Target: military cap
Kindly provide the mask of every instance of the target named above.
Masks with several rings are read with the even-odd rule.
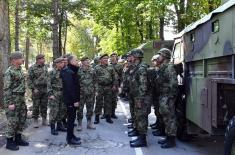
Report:
[[[64,58],[60,58],[62,57],[56,59],[55,58],[54,63],[59,63],[64,61]]]
[[[135,56],[133,57],[143,58],[143,54],[144,55],[142,50],[137,48],[131,50],[131,55]]]
[[[113,52],[110,56],[116,55],[117,57],[117,53],[115,52]]]
[[[70,54],[65,54],[64,53],[63,58],[67,58],[72,55]]]
[[[89,59],[89,58],[85,56],[86,57],[82,57],[81,60],[81,61],[85,61],[85,60]]]
[[[40,59],[45,57],[45,55],[43,54],[39,54],[36,56],[36,60]]]
[[[153,56],[151,60],[152,61],[157,60],[160,55],[158,54],[157,54]]]
[[[166,48],[163,48],[159,50],[157,54],[159,54],[166,58],[170,59],[171,57],[171,51],[170,50]]]
[[[98,58],[101,59],[106,56],[108,56],[108,54],[103,54]]]
[[[20,52],[13,52],[15,53],[11,53],[10,58],[10,60],[17,59],[22,59],[23,58],[23,54]]]

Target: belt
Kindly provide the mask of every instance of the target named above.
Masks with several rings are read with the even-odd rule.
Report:
[[[26,93],[24,92],[13,92],[12,95],[20,95],[22,96]]]

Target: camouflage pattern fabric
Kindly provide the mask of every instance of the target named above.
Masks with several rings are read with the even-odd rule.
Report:
[[[87,120],[90,120],[92,117],[94,108],[95,96],[95,88],[94,73],[93,69],[89,68],[88,69],[80,68],[78,72],[79,79],[80,83],[80,102],[77,113],[77,118],[78,120],[83,119],[83,113],[84,105],[86,105],[86,109],[87,111],[86,116]]]
[[[25,91],[25,78],[21,68],[17,68],[13,66],[10,66],[6,71],[4,75],[4,89],[3,87],[4,93],[4,107],[7,120],[6,135],[7,139],[15,136],[15,134],[21,134],[25,128],[25,124],[27,116],[27,107],[25,101],[24,95]],[[12,104],[16,105],[14,110],[10,110],[9,111],[8,106]]]
[[[65,119],[66,112],[67,110],[65,105],[63,102],[62,84],[62,80],[60,76],[60,70],[54,69],[49,72],[48,84],[47,82],[48,97],[49,96],[55,96],[55,100],[51,99],[48,100],[48,104],[50,109],[49,118],[50,123],[52,123],[61,122],[64,117]]]
[[[147,66],[142,63],[141,63],[137,65],[131,70],[130,71],[131,78],[130,81],[130,95],[134,96],[134,108],[135,122],[137,130],[140,134],[147,134],[148,118],[148,103],[146,98],[147,92]]]
[[[166,134],[172,136],[176,136],[177,128],[176,120],[175,107],[175,103],[178,92],[178,86],[177,75],[174,69],[173,65],[169,64],[163,64],[159,70],[158,75],[156,79],[160,89],[159,106],[159,111],[163,118],[163,119],[165,126],[165,130]]]
[[[47,67],[44,65],[34,64],[29,68],[28,75],[28,85],[29,87],[32,91],[33,109],[33,118],[38,120],[39,112],[42,118],[46,118],[47,116],[47,101],[48,103],[47,96],[47,84],[48,74]],[[38,93],[34,93],[34,91],[36,88],[39,92]]]
[[[113,68],[111,66],[105,65],[97,65],[94,70],[96,85],[97,83],[97,93],[96,100],[95,113],[96,115],[100,115],[102,112],[102,107],[104,107],[104,111],[106,115],[111,115],[112,111],[112,87],[118,85],[117,77],[115,72]]]

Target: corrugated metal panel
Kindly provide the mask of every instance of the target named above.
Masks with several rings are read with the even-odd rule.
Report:
[[[174,38],[178,38],[182,36],[184,34],[188,32],[189,32],[197,27],[202,24],[210,20],[213,15],[221,13],[225,11],[235,5],[235,0],[229,0],[229,1],[225,3],[213,11],[209,14],[205,16],[199,20],[193,23],[186,27],[186,28],[176,35],[175,36]]]

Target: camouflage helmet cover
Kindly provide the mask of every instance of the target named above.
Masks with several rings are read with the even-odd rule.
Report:
[[[143,58],[144,53],[143,52],[141,49],[136,48],[132,50],[131,51],[131,55],[135,56],[133,57]]]
[[[166,48],[163,48],[159,50],[157,54],[159,54],[166,58],[170,59],[171,57],[171,51],[170,50]]]

